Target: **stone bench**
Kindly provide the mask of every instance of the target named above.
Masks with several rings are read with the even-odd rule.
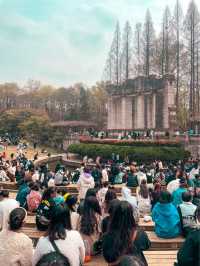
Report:
[[[157,265],[164,266],[173,266],[177,256],[177,250],[172,250],[168,251],[168,250],[166,251],[145,251],[144,254],[148,264],[148,266],[159,266]],[[91,262],[85,264],[85,266],[105,266],[109,265],[107,264],[102,256],[97,256],[92,258]]]
[[[155,233],[153,232],[146,232],[151,242],[151,246],[150,250],[162,251],[165,250],[178,250],[181,246],[184,241],[184,238],[180,236],[173,239],[164,239],[157,237]],[[45,235],[45,232],[38,231],[34,226],[34,228],[28,227],[24,227],[20,230],[24,233],[30,237],[34,242],[34,243],[38,243],[37,242],[40,237]]]
[[[139,223],[139,227],[145,231],[153,231],[154,229],[154,222],[151,221],[147,223],[145,222],[144,222],[143,218],[140,218]],[[36,214],[32,213],[29,212],[27,217],[26,218],[25,223],[25,227],[34,228],[35,226],[35,215]]]
[[[147,232],[146,232],[148,236],[150,241],[151,241],[151,246],[150,250],[178,250],[182,245],[185,239],[181,236],[171,239],[167,239],[159,238],[153,231],[149,231]]]

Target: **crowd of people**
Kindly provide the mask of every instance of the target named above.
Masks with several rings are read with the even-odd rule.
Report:
[[[19,187],[16,200],[9,198],[9,192],[3,188],[0,192],[0,261],[4,261],[4,265],[38,265],[63,265],[78,266],[90,261],[94,255],[102,254],[108,265],[122,266],[127,265],[148,265],[143,252],[151,247],[151,243],[146,232],[139,227],[140,218],[147,222],[153,220],[156,236],[163,238],[174,238],[183,235],[186,239],[177,256],[177,263],[181,266],[191,265],[198,266],[200,261],[200,169],[199,162],[195,160],[173,164],[165,164],[159,160],[149,165],[138,165],[134,161],[130,164],[111,161],[102,164],[99,158],[93,167],[83,163],[81,168],[71,173],[59,162],[53,171],[46,164],[35,168],[33,160],[28,160],[22,152],[18,151],[16,155],[12,153],[10,158],[0,157],[0,180],[4,182],[9,181],[16,181]],[[34,213],[36,226],[38,230],[46,233],[39,240],[34,251],[32,241],[21,231],[28,212]],[[70,194],[66,185],[70,183],[77,183],[78,197]],[[120,184],[121,193],[119,197],[116,192],[114,184]],[[132,187],[136,187],[136,194],[132,193]],[[56,264],[49,264],[56,260]]]

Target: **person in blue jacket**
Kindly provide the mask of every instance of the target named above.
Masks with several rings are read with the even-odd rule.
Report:
[[[176,208],[172,202],[171,195],[170,193],[166,191],[162,191],[160,195],[159,201],[154,207],[152,211],[152,218],[155,223],[155,232],[158,237],[165,238],[174,238],[181,234],[181,232],[180,219],[179,214]]]

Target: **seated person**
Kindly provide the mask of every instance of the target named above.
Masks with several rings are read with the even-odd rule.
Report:
[[[130,170],[127,175],[127,187],[137,187],[138,185],[137,175],[134,173],[135,172]]]
[[[132,255],[136,256],[141,259],[145,266],[148,265],[142,251],[149,249],[150,245],[150,242],[146,233],[142,230],[138,230],[135,221],[133,214],[132,207],[127,201],[121,201],[115,205],[109,224],[107,232],[103,236],[103,255],[106,261],[112,265],[116,265],[123,255]]]
[[[183,236],[187,236],[189,232],[193,230],[196,226],[195,217],[194,215],[197,208],[197,206],[192,203],[192,196],[190,192],[184,192],[182,195],[182,197],[183,203],[178,206],[178,210],[179,212]]]
[[[152,218],[155,223],[155,232],[158,237],[165,238],[174,238],[181,234],[180,221],[180,219],[179,214],[175,206],[172,204],[171,197],[170,193],[166,191],[162,191],[160,195],[160,197],[159,201],[154,207],[152,211]]]
[[[39,185],[36,183],[35,182],[31,188],[31,190],[27,197],[27,201],[28,211],[32,212],[36,212],[37,209],[41,201],[41,195],[39,191]]]
[[[200,258],[200,207],[198,207],[195,213],[196,227],[196,229],[188,235],[184,243],[180,249],[177,255],[178,262],[178,266],[199,266]]]
[[[3,265],[13,265],[30,266],[32,265],[33,247],[32,241],[28,236],[23,233],[19,232],[22,226],[26,216],[26,212],[25,209],[21,208],[16,208],[11,211],[8,220],[9,218],[9,226],[7,230],[4,230],[0,232],[0,264]]]
[[[187,192],[187,183],[185,178],[181,178],[179,181],[179,188],[174,191],[172,195],[173,201],[173,203],[176,207],[182,203],[182,193]]]
[[[137,193],[137,200],[138,206],[140,217],[145,217],[146,215],[150,215],[151,211],[151,203],[150,194],[147,186],[147,182],[145,179],[141,181],[140,187]]]

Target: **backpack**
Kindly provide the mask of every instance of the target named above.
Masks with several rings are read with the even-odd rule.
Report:
[[[37,266],[70,266],[68,258],[63,255],[60,251],[56,245],[54,241],[51,242],[51,243],[54,249],[54,251],[53,251],[42,256],[42,257],[38,262],[36,265]]]

